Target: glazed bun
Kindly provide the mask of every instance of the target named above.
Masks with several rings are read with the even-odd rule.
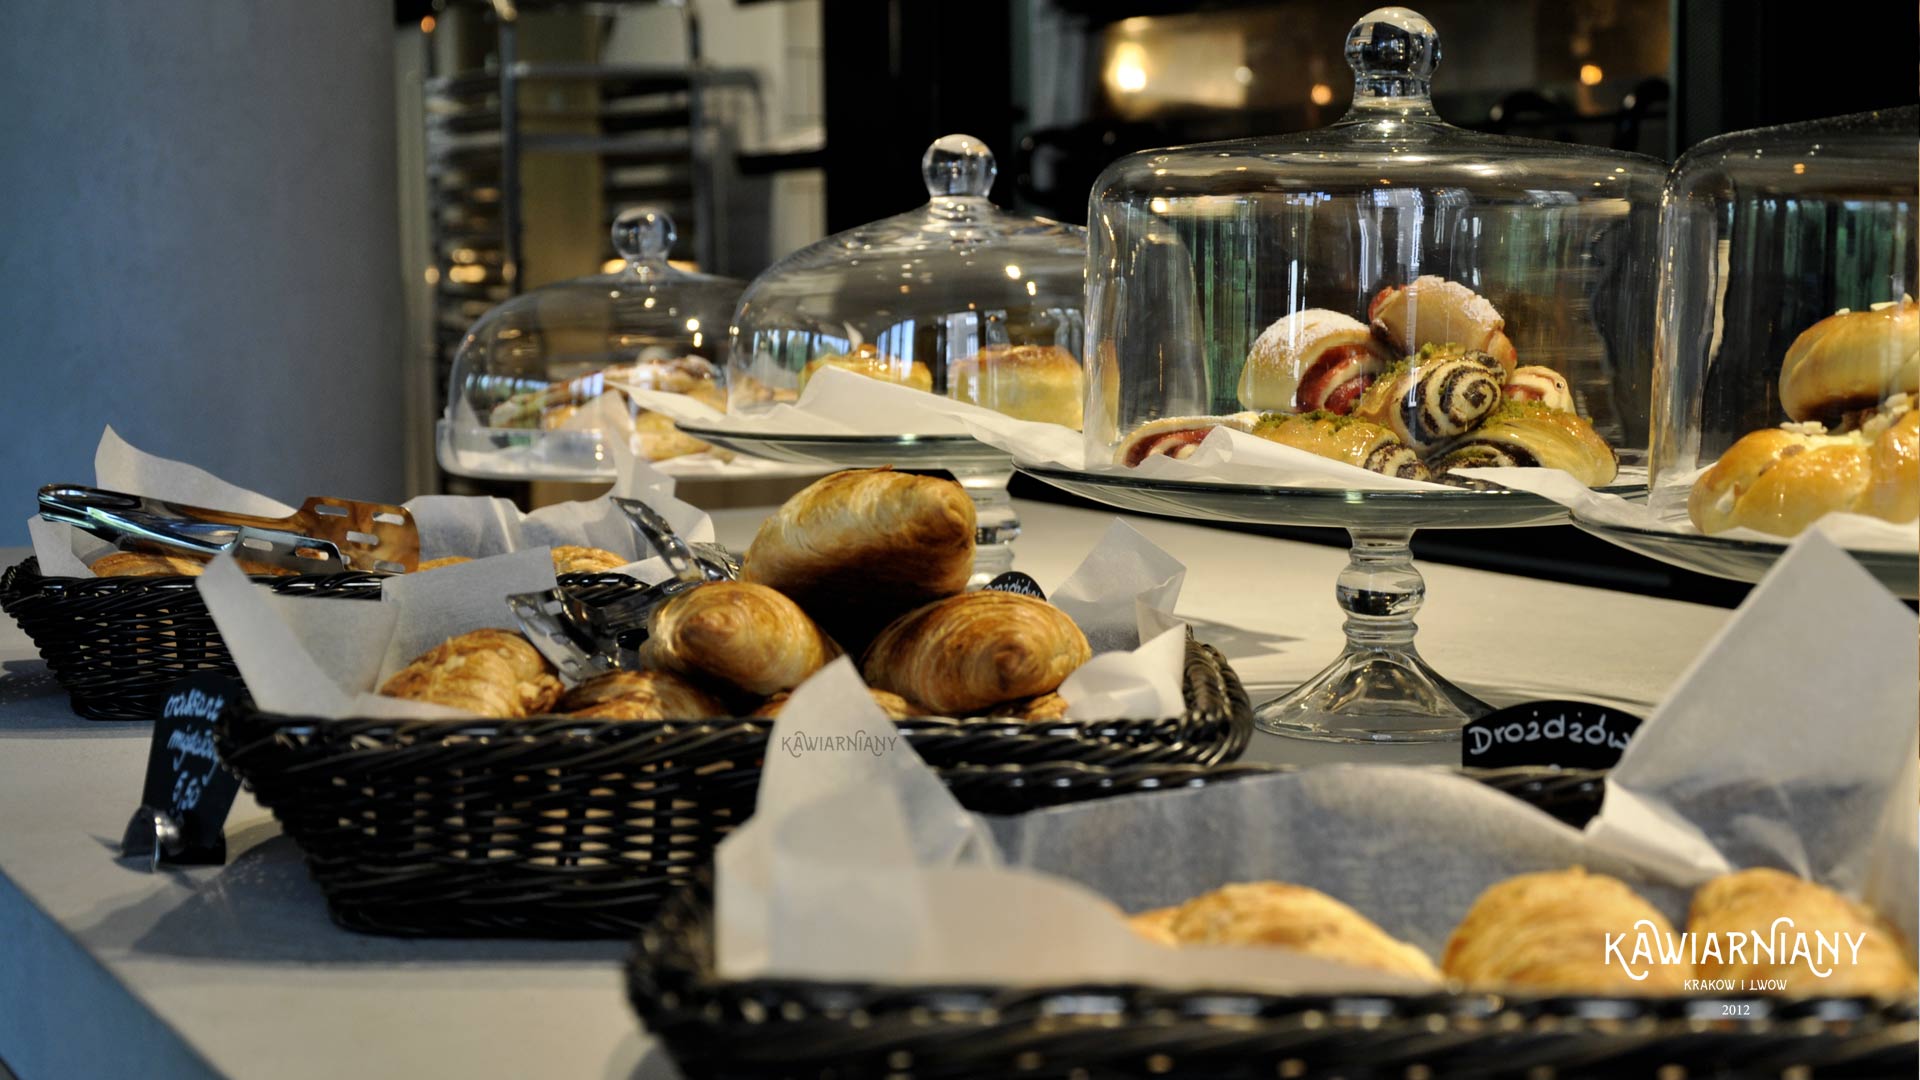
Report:
[[[1518,365],[1517,352],[1504,332],[1504,319],[1491,303],[1463,284],[1429,275],[1416,278],[1411,284],[1383,289],[1370,304],[1368,314],[1373,330],[1402,356],[1415,354],[1423,346],[1450,343],[1491,355],[1508,374]]]
[[[1920,417],[1907,395],[1897,395],[1852,433],[1828,434],[1818,423],[1799,423],[1748,433],[1696,479],[1688,500],[1689,518],[1708,535],[1741,526],[1778,536],[1795,536],[1818,518],[1833,512],[1852,511],[1903,524],[1920,518]]]
[[[1778,385],[1784,412],[1793,420],[1835,423],[1847,412],[1875,408],[1896,393],[1920,394],[1920,307],[1909,297],[1898,302],[1877,304],[1869,311],[1842,311],[1819,321],[1800,334],[1788,349],[1782,364]]]
[[[825,367],[834,367],[883,382],[891,382],[921,391],[932,391],[931,373],[924,363],[907,361],[882,354],[870,343],[862,343],[848,353],[816,357],[808,362],[801,373],[799,383],[802,390],[814,374]]]
[[[953,362],[948,373],[949,397],[984,407],[1018,419],[1059,424],[1078,430],[1082,425],[1084,378],[1079,360],[1070,351],[1056,346],[996,345]]]
[[[1358,320],[1328,309],[1310,308],[1281,317],[1258,336],[1251,347],[1239,382],[1238,395],[1241,405],[1250,410],[1301,412],[1323,409],[1336,414],[1346,415],[1370,382],[1395,359],[1388,349]]]

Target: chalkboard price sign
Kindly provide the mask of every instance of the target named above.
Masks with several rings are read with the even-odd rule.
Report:
[[[1614,707],[1568,700],[1550,700],[1520,704],[1500,709],[1470,722],[1462,732],[1462,764],[1471,767],[1501,767],[1531,765],[1589,769],[1612,768],[1618,761],[1642,720]]]
[[[147,859],[150,868],[162,864],[221,864],[225,859],[224,823],[240,783],[219,759],[214,733],[219,721],[243,691],[232,679],[204,672],[182,679],[168,696],[154,726],[140,808],[134,814],[122,842],[122,855]]]

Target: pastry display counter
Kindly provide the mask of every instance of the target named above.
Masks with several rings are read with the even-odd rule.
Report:
[[[110,850],[136,800],[149,737],[144,726],[93,724],[76,718],[24,638],[11,623],[0,627],[0,816],[0,1001],[0,1057],[23,1080],[71,1076],[469,1076],[669,1077],[673,1069],[637,1034],[620,986],[624,942],[406,941],[353,934],[333,926],[296,850],[244,792],[228,820],[230,858],[226,867],[173,868],[153,876],[112,861]],[[1464,601],[1435,606],[1436,655],[1468,685],[1496,703],[1555,694],[1612,701],[1644,714],[1729,616],[1722,610],[1437,565],[1428,575],[1433,592]],[[1256,693],[1305,678],[1317,664],[1317,643],[1338,632],[1338,610],[1319,601],[1323,582],[1346,558],[1337,551],[1136,517],[1128,522],[1190,564],[1179,610],[1228,654]],[[1027,503],[1018,507],[1035,532],[1021,550],[1021,568],[1045,584],[1059,581],[1114,519],[1106,513]],[[1305,763],[1336,760],[1439,762],[1460,751],[1453,744],[1353,747],[1260,736],[1244,760]],[[743,547],[768,511],[742,509],[715,514],[721,541]],[[1256,603],[1242,587],[1255,574],[1273,583]],[[1527,612],[1529,632],[1514,633],[1514,612]],[[1498,604],[1464,602],[1498,589]],[[1299,597],[1299,603],[1267,604],[1269,597]]]

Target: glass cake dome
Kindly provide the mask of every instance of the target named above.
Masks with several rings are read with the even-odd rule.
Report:
[[[1583,416],[1626,465],[1644,460],[1651,375],[1654,241],[1664,165],[1652,158],[1606,149],[1472,133],[1449,125],[1433,112],[1429,83],[1442,54],[1436,29],[1417,12],[1389,6],[1364,15],[1348,35],[1345,52],[1356,78],[1351,110],[1328,128],[1295,134],[1153,150],[1127,156],[1105,171],[1090,196],[1088,460],[1133,464],[1145,453],[1180,455],[1221,422],[1270,438],[1276,415],[1315,412],[1361,415],[1367,388],[1457,352],[1489,368],[1498,394],[1478,413],[1408,440],[1423,462],[1400,458],[1400,475],[1441,476],[1454,464],[1543,464],[1518,451],[1503,460],[1442,461],[1451,446],[1507,399],[1539,402]],[[1444,414],[1456,404],[1436,385],[1434,405]],[[1599,461],[1594,471],[1611,480],[1615,463]]]
[[[1920,107],[1907,107],[1730,134],[1702,142],[1677,162],[1664,195],[1661,234],[1663,262],[1653,412],[1650,504],[1662,519],[1685,522],[1710,535],[1742,527],[1781,537],[1794,535],[1825,514],[1844,511],[1910,526],[1920,515],[1920,418],[1911,400],[1920,390],[1920,309],[1915,303]]]
[[[655,209],[637,208],[620,213],[612,228],[613,244],[626,264],[617,271],[549,284],[503,302],[477,321],[457,349],[437,438],[439,462],[452,474],[497,479],[596,480],[614,473],[605,440],[624,437],[640,457],[658,461],[710,449],[680,432],[663,416],[637,409],[610,381],[688,394],[724,409],[725,328],[744,285],[739,280],[680,270],[667,262],[676,234],[671,218]]]
[[[781,260],[753,281],[734,316],[729,367],[729,409],[748,414],[794,400],[813,373],[829,366],[978,404],[1023,418],[1081,427],[1085,232],[1072,226],[1003,212],[987,199],[997,171],[993,155],[980,141],[965,135],[948,135],[930,145],[920,163],[930,201],[918,209],[828,237]]]

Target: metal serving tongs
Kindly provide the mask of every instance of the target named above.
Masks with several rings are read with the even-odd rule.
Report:
[[[719,544],[690,543],[678,535],[657,511],[636,499],[614,498],[613,503],[622,511],[644,543],[661,557],[675,576],[610,604],[591,605],[560,589],[508,596],[508,604],[529,640],[570,682],[578,683],[613,670],[637,668],[637,647],[644,637],[654,611],[673,596],[712,581],[735,580],[740,574],[740,563]]]
[[[327,497],[308,498],[292,516],[275,518],[199,508],[141,496],[76,485],[43,486],[37,495],[42,519],[72,525],[123,547],[132,544],[152,545],[210,558],[224,552],[252,561],[305,573],[332,573],[350,569],[385,574],[412,572],[419,564],[419,533],[409,512],[402,506]]]

